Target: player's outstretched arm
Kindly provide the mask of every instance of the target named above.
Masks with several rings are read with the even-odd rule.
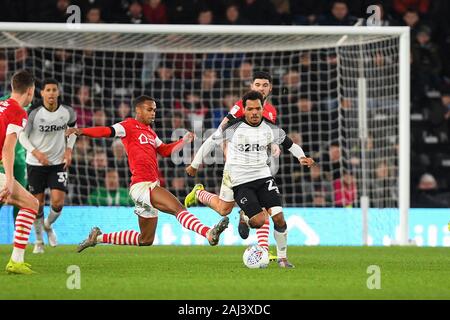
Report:
[[[291,146],[288,149],[291,154],[298,159],[300,164],[309,168],[310,168],[315,165],[315,161],[311,158],[306,156],[302,148],[297,144],[293,143],[291,139],[288,137],[286,137],[285,142],[287,139],[287,143],[290,144],[291,142]]]
[[[215,148],[216,142],[212,139],[217,138],[221,138],[222,134],[230,120],[228,117],[224,117],[217,130],[209,137],[203,143],[199,149],[196,153],[191,163],[186,169],[186,173],[190,176],[194,177],[196,175],[199,168],[203,161],[204,156],[209,154]]]
[[[211,136],[206,140],[205,140],[199,149],[196,153],[191,163],[186,169],[187,174],[190,176],[195,176],[199,168],[203,161],[204,155],[208,154],[212,151],[215,146],[212,136]]]
[[[166,144],[162,143],[158,138],[157,141],[157,151],[160,155],[164,157],[168,157],[174,152],[176,152],[183,148],[184,145],[192,142],[195,138],[195,134],[191,132],[187,132],[183,138],[179,140],[169,144]]]
[[[281,139],[281,145],[290,152],[293,156],[299,160],[300,164],[308,167],[309,168],[315,165],[315,161],[311,158],[306,156],[303,150],[299,145],[294,143],[284,132],[284,131],[280,129],[277,133],[278,138],[276,140],[280,141]]]
[[[92,127],[88,128],[68,128],[65,133],[66,137],[70,136],[70,135],[74,134],[77,136],[87,136],[93,138],[104,138],[113,137],[114,135],[114,131],[113,133],[112,127]]]

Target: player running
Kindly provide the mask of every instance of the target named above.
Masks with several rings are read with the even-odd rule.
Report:
[[[247,227],[254,228],[259,228],[263,226],[269,213],[274,223],[274,234],[277,244],[278,263],[280,267],[289,268],[295,267],[287,260],[287,225],[283,215],[280,194],[270,170],[267,151],[271,144],[281,145],[292,153],[299,161],[301,165],[312,166],[315,161],[311,158],[307,158],[299,145],[295,144],[287,137],[285,132],[271,122],[262,118],[264,98],[258,91],[251,91],[243,96],[242,103],[244,110],[244,118],[237,119],[229,123],[226,129],[222,132],[221,137],[215,136],[212,141],[216,143],[227,142],[227,158],[229,179],[234,195],[234,199],[246,215],[241,215]],[[266,208],[267,212],[262,209]]]
[[[44,253],[44,244],[42,230],[47,232],[49,245],[53,247],[57,246],[57,237],[52,225],[61,214],[67,189],[67,170],[71,164],[73,147],[76,140],[76,135],[71,135],[66,143],[65,131],[67,127],[74,127],[76,123],[76,114],[72,107],[58,103],[59,92],[58,81],[51,79],[45,79],[42,85],[41,95],[43,100],[41,104],[32,106],[28,111],[28,123],[18,140],[27,151],[26,161],[29,185],[29,191],[39,200],[39,210],[34,224],[36,235],[36,240],[33,253]],[[45,189],[50,188],[50,212],[44,221]]]
[[[196,192],[205,188],[200,184],[196,185],[189,195],[185,198],[185,205],[188,207],[194,205],[199,201],[208,206],[223,216],[228,215],[232,210],[234,206],[233,192],[229,186],[228,179],[228,167],[225,163],[223,178],[219,196],[208,192]],[[223,119],[216,132],[207,139],[198,150],[191,164],[185,169],[189,176],[195,176],[203,160],[203,157],[209,154],[215,146],[213,139],[214,136],[220,136],[224,127],[229,123],[227,122],[244,117],[244,108],[241,100],[238,100],[227,116]],[[264,98],[264,104],[263,117],[275,124],[277,115],[277,111],[274,106],[266,101],[272,90],[272,78],[268,72],[259,71],[254,73],[251,89],[260,92]]]
[[[173,152],[182,148],[185,143],[190,143],[194,137],[193,133],[188,133],[179,141],[168,144],[164,144],[158,137],[150,125],[154,122],[156,111],[156,100],[148,96],[140,96],[133,103],[137,118],[129,118],[110,127],[74,128],[70,128],[66,131],[66,135],[72,134],[89,136],[95,138],[117,137],[121,138],[127,152],[130,169],[132,173],[130,188],[130,196],[136,205],[134,211],[138,216],[140,232],[132,231],[123,231],[103,234],[97,226],[92,229],[87,239],[80,244],[76,251],[80,252],[89,247],[93,247],[98,243],[106,243],[120,245],[148,246],[153,243],[157,224],[158,210],[174,215],[182,226],[206,238],[212,246],[218,244],[220,235],[228,226],[229,219],[225,216],[213,229],[204,225],[192,214],[187,211],[173,194],[159,186],[157,153],[167,158]]]
[[[225,163],[221,187],[219,195],[204,190],[204,186],[200,184],[195,185],[192,191],[185,197],[185,206],[188,207],[195,205],[199,202],[211,208],[223,216],[228,215],[232,210],[235,204],[233,191],[229,179],[229,165]],[[241,100],[239,100],[222,121],[217,131],[205,141],[197,152],[190,166],[186,168],[187,175],[195,176],[202,162],[204,156],[209,154],[216,145],[212,140],[214,136],[220,136],[223,129],[229,121],[244,117],[244,108]],[[264,97],[263,117],[273,123],[275,123],[277,116],[277,111],[275,107],[267,101],[272,89],[272,77],[268,72],[258,71],[253,74],[253,80],[251,86],[251,90],[259,91]],[[256,231],[258,242],[259,245],[269,251],[269,229],[270,223],[268,217],[264,225]],[[249,234],[247,229],[242,218],[238,228],[240,236],[244,239],[248,239]],[[279,148],[275,144],[273,152],[276,157],[280,152]],[[269,252],[271,261],[278,259]]]
[[[33,100],[35,87],[33,75],[24,69],[15,73],[12,77],[11,83],[12,91],[10,98],[0,102],[0,147],[2,151],[0,157],[3,163],[5,173],[0,173],[0,203],[6,203],[20,208],[15,222],[14,245],[11,257],[6,267],[6,272],[16,274],[32,274],[31,266],[24,262],[25,249],[27,244],[33,223],[36,217],[39,205],[38,201],[23,187],[14,179],[13,171],[15,152],[15,148],[18,136],[27,124],[27,114],[24,108]]]

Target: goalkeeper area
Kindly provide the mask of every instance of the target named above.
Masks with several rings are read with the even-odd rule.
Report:
[[[381,247],[289,247],[290,259],[298,268],[288,270],[279,268],[273,261],[267,269],[246,269],[241,260],[245,247],[159,246],[145,248],[97,246],[80,254],[75,253],[75,246],[61,246],[47,251],[44,255],[27,254],[28,261],[39,274],[26,277],[9,276],[0,272],[0,299],[112,299],[191,300],[272,300],[325,299],[450,299],[450,257],[446,248]],[[7,256],[10,251],[10,246],[1,245],[0,256]]]

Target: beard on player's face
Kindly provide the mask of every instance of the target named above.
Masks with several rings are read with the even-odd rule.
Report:
[[[247,116],[247,121],[252,124],[258,124],[261,120],[262,116],[259,114],[252,114]]]
[[[251,85],[250,89],[256,91],[257,91],[262,94],[264,101],[267,99],[271,92],[272,88],[270,83],[265,83],[255,82]],[[265,85],[267,86],[264,86]]]

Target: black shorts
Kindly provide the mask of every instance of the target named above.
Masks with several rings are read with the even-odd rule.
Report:
[[[45,193],[44,192],[46,188],[57,189],[62,191],[67,192],[67,180],[68,174],[66,170],[64,170],[64,163],[59,165],[45,166],[39,166],[27,165],[27,170],[29,189],[30,193],[35,194]]]
[[[234,199],[239,206],[246,214],[250,218],[263,211],[263,208],[269,209],[273,207],[281,207],[282,205],[281,197],[275,181],[273,177],[269,177],[260,179],[233,187]]]

